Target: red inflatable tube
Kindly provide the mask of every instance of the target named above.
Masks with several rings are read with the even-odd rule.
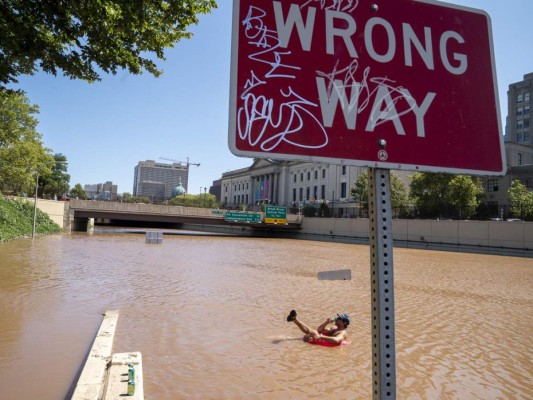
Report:
[[[340,343],[332,343],[323,339],[318,339],[320,340],[309,341],[308,343],[310,344],[323,346],[328,347],[336,347],[344,345],[349,345],[351,342],[351,340],[345,340]]]

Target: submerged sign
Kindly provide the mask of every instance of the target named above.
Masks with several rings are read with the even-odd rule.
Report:
[[[257,223],[261,223],[261,214],[257,213],[242,212],[234,211],[227,211],[224,215],[224,219],[229,222],[234,222]]]
[[[284,207],[270,206],[266,206],[265,211],[265,215],[264,222],[268,224],[287,224],[287,209]]]
[[[504,174],[505,164],[496,83],[490,19],[483,11],[427,0],[398,0],[387,2],[336,0],[299,0],[283,1],[261,0],[234,0],[229,140],[231,152],[242,156],[338,163],[394,169],[482,174]]]

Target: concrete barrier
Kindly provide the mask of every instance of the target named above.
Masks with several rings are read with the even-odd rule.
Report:
[[[129,353],[121,353],[113,354],[111,364],[109,371],[107,383],[103,400],[119,400],[126,396],[132,400],[140,400],[144,399],[142,362],[142,356],[140,352],[131,352]],[[133,395],[128,395],[128,374],[129,364],[133,365],[135,372],[135,390]]]
[[[434,220],[417,220],[393,219],[393,236],[396,244],[406,247],[434,248],[435,249],[516,255],[533,257],[533,222],[516,221],[510,222],[506,221]],[[336,219],[328,218],[304,218],[299,234],[310,238],[340,240],[344,238],[348,241],[359,242],[368,241],[368,233],[369,221],[365,218]]]
[[[102,322],[84,366],[71,400],[119,400],[126,396],[133,400],[144,400],[142,357],[140,352],[120,353],[112,354],[113,343],[119,315],[119,311],[106,311]],[[128,364],[133,364],[135,371],[135,391],[133,395],[128,395]]]
[[[111,360],[113,343],[119,312],[117,311],[106,311],[104,318],[94,341],[88,357],[75,389],[72,400],[98,400],[102,399],[108,364]]]
[[[68,217],[69,202],[65,201],[60,201],[43,199],[37,198],[37,207],[43,212],[47,214],[52,221],[58,225],[63,228],[65,227],[65,219],[67,215]],[[14,196],[9,198],[21,200],[30,202],[34,204],[36,198],[26,197],[18,197]]]

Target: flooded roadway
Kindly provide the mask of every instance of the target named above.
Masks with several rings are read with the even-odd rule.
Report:
[[[144,364],[145,395],[147,399],[319,399],[335,396],[341,399],[371,399],[371,364],[369,251],[367,246],[294,240],[180,236],[165,236],[163,245],[144,245],[144,235],[110,234],[52,236],[0,244],[0,397],[4,400],[65,398],[81,367],[106,309],[120,309],[114,352],[142,351]],[[533,399],[533,260],[525,258],[395,249],[397,399]],[[348,332],[353,344],[339,348],[324,348],[303,343],[297,327],[286,322],[287,312],[295,307],[303,321],[316,326],[335,312],[349,312],[352,322]],[[351,268],[353,281],[317,281],[318,271]]]

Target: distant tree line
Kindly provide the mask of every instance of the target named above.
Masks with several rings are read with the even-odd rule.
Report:
[[[396,216],[406,218],[439,219],[487,219],[490,214],[487,204],[483,202],[485,192],[479,178],[466,175],[456,175],[441,173],[414,173],[411,177],[411,182],[408,189],[397,175],[391,172],[391,206]],[[511,216],[525,220],[533,220],[533,192],[529,192],[526,187],[516,179],[508,190],[509,208]],[[358,214],[351,217],[368,215],[368,173],[363,171],[350,189],[350,197],[359,205]],[[310,217],[331,217],[334,211],[327,202],[316,204],[292,205],[288,211],[294,214],[298,213]]]
[[[455,175],[443,173],[419,173],[413,173],[408,193],[406,186],[395,174],[391,172],[391,202],[392,208],[399,210],[399,215],[405,217],[422,218],[485,219],[488,215],[487,205],[483,201],[485,192],[479,178],[466,175]],[[508,191],[510,210],[513,216],[527,220],[533,220],[533,193],[528,191],[519,181],[515,180]],[[351,189],[351,195],[364,209],[368,209],[368,175],[364,171]]]

